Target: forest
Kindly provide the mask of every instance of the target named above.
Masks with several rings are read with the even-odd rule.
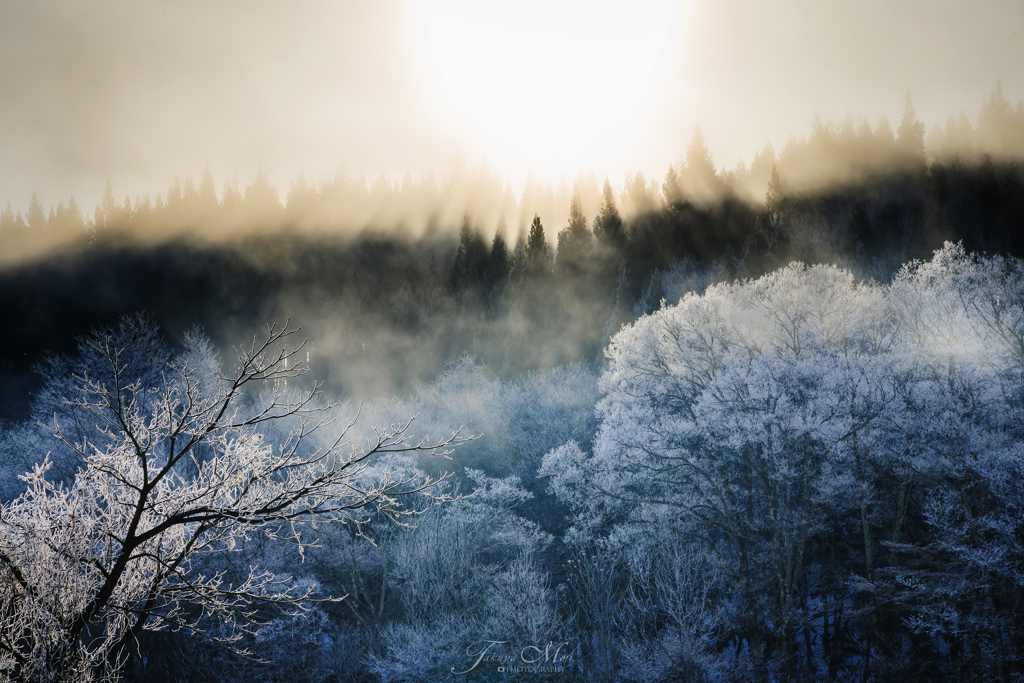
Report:
[[[998,85],[972,122],[963,114],[926,134],[908,95],[900,123],[815,120],[808,135],[757,152],[750,165],[717,169],[700,130],[661,182],[630,173],[620,187],[586,173],[557,187],[529,180],[519,196],[491,170],[458,168],[445,178],[295,180],[282,201],[262,168],[252,183],[176,180],[164,194],[118,201],[110,184],[91,217],[72,198],[46,210],[34,194],[25,211],[0,211],[0,307],[5,328],[0,351],[0,675],[11,681],[504,681],[530,676],[557,681],[1012,681],[1024,674],[1024,102],[1012,107]]]

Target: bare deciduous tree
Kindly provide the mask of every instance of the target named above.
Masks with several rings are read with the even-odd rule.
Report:
[[[300,612],[316,590],[316,585],[252,567],[241,577],[210,568],[203,558],[239,549],[250,534],[262,534],[302,546],[312,541],[301,533],[301,523],[328,520],[359,525],[370,511],[396,517],[410,512],[400,501],[404,495],[430,492],[438,480],[398,474],[370,464],[375,455],[402,454],[444,455],[466,439],[457,432],[435,442],[409,436],[410,421],[374,430],[369,438],[355,443],[349,436],[354,420],[329,439],[321,439],[331,421],[323,405],[317,406],[318,384],[297,395],[279,387],[305,372],[295,361],[299,348],[286,346],[296,331],[285,326],[238,350],[235,372],[202,378],[188,352],[165,363],[157,386],[144,384],[129,373],[125,351],[107,336],[95,335],[84,341],[109,367],[102,378],[79,375],[68,405],[95,419],[95,438],[73,436],[56,417],[49,426],[54,437],[82,459],[72,482],[59,484],[47,478],[48,458],[23,477],[29,486],[21,496],[0,508],[0,670],[8,679],[23,681],[77,681],[113,679],[123,664],[127,648],[144,629],[183,628],[239,648],[242,637],[260,628],[259,609],[273,605],[287,612]],[[265,442],[260,425],[283,417],[295,425],[283,445]],[[275,387],[262,393],[249,390],[261,386]],[[319,447],[309,445],[318,431]]]

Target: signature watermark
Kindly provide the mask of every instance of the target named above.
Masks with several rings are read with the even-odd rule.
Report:
[[[455,667],[451,668],[452,673],[459,675],[466,674],[480,667],[493,667],[499,673],[534,674],[562,673],[573,658],[569,641],[554,642],[550,641],[542,647],[535,644],[521,645],[513,645],[510,641],[480,640],[468,645],[466,653],[471,662],[465,670],[459,670]]]

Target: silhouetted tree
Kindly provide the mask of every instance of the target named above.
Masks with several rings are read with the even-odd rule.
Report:
[[[759,190],[766,187],[771,180],[772,170],[776,165],[776,157],[774,149],[771,144],[766,144],[764,148],[755,154],[749,170],[749,180],[751,187]]]
[[[670,165],[666,174],[665,180],[662,186],[662,193],[667,207],[670,208],[683,200],[683,195],[679,180],[679,176],[674,167]]]
[[[775,165],[772,165],[771,177],[765,199],[765,210],[769,223],[773,226],[777,226],[781,222],[786,201],[780,176]]]
[[[465,214],[460,232],[460,242],[453,265],[450,278],[452,289],[457,292],[463,290],[481,286],[484,282],[489,268],[487,247],[483,239],[473,228],[469,215]]]
[[[207,218],[215,213],[218,207],[218,203],[213,176],[208,164],[205,164],[201,181],[198,190],[198,207],[201,214]]]
[[[705,139],[700,126],[697,126],[692,139],[686,150],[686,164],[680,175],[680,183],[683,194],[689,199],[700,203],[706,203],[718,197],[721,190],[721,183],[716,172],[714,164],[709,151],[706,146]]]
[[[195,224],[201,219],[202,209],[199,193],[191,177],[187,177],[182,188],[182,219],[185,224]]]
[[[236,220],[241,210],[243,200],[236,173],[230,180],[226,181],[222,192],[221,209],[226,220],[231,221]]]
[[[10,201],[8,200],[5,207],[1,213],[0,211],[0,232],[6,232],[14,229],[16,224],[15,214],[14,213]]]
[[[600,212],[594,221],[594,233],[599,243],[608,248],[615,250],[621,250],[625,245],[625,235],[623,222],[617,210],[613,191],[610,183],[606,178],[603,190],[603,200]]]
[[[978,115],[977,130],[977,137],[983,150],[988,152],[997,158],[1018,157],[1024,155],[1024,103],[1019,102],[1015,111],[1004,96],[1001,82],[997,82],[995,90],[983,103]]]
[[[873,155],[876,160],[876,163],[880,162],[884,163],[892,158],[892,153],[896,143],[894,133],[887,117],[883,116],[879,120],[874,132],[875,146]]]
[[[508,280],[511,263],[505,236],[507,228],[505,220],[501,217],[494,236],[489,256],[489,273],[490,279],[488,286],[493,291],[500,291]]]
[[[126,194],[124,202],[120,208],[119,217],[119,221],[126,226],[130,226],[135,218],[135,213],[131,204],[130,197]]]
[[[528,236],[525,248],[526,271],[531,275],[545,275],[551,272],[551,253],[545,237],[544,230],[539,215],[535,214]]]
[[[300,224],[307,221],[316,208],[319,198],[316,188],[307,182],[304,175],[300,175],[299,179],[291,185],[286,202],[286,220],[293,224]]]
[[[904,158],[904,162],[912,167],[923,169],[925,161],[924,136],[925,128],[923,123],[916,121],[916,116],[909,92],[905,100],[905,107],[902,119],[897,131],[897,144]]]
[[[369,192],[369,197],[372,207],[379,209],[385,209],[393,204],[397,194],[395,189],[386,175],[382,172],[374,182]]]
[[[570,216],[568,226],[558,233],[557,262],[557,267],[562,274],[570,274],[575,275],[581,273],[583,269],[583,263],[589,254],[591,243],[591,234],[587,227],[587,221],[582,212],[578,182],[574,189],[570,207]]]
[[[634,175],[627,173],[621,198],[624,205],[630,208],[634,214],[643,214],[651,212],[658,208],[657,189],[653,182],[650,188],[641,170]]]
[[[184,216],[184,210],[183,193],[180,178],[176,176],[173,183],[168,189],[163,213],[165,218],[169,223],[176,224],[180,223]]]
[[[144,224],[152,220],[154,211],[148,193],[145,193],[141,199],[137,196],[133,213],[136,217],[136,220]]]
[[[264,225],[274,225],[280,217],[282,208],[279,200],[277,191],[270,183],[267,173],[259,165],[254,183],[246,188],[243,202],[244,211],[249,219]]]
[[[37,196],[37,192],[33,191],[29,204],[27,214],[28,227],[34,231],[40,231],[46,229],[46,218],[43,207]]]

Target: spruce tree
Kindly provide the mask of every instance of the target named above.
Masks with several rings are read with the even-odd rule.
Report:
[[[1,213],[0,211],[0,233],[13,230],[15,227],[15,215],[9,200],[8,200],[5,207]]]
[[[923,123],[916,121],[915,112],[909,92],[905,100],[905,108],[901,122],[897,130],[897,143],[902,153],[904,162],[913,166],[923,166],[925,162],[924,138],[925,128]]]
[[[616,207],[614,195],[610,182],[606,179],[604,185],[602,206],[600,212],[594,221],[594,233],[599,243],[608,248],[616,250],[622,249],[626,242],[623,222]]]
[[[662,186],[662,193],[667,206],[670,208],[683,200],[683,194],[679,182],[679,176],[674,167],[670,165],[664,182]]]
[[[205,215],[212,215],[218,207],[218,203],[213,176],[208,164],[206,163],[198,190],[198,199],[200,211]]]
[[[527,272],[533,275],[542,275],[550,273],[551,265],[551,258],[550,249],[546,241],[543,227],[539,215],[535,214],[528,236],[525,251]]]
[[[43,207],[37,196],[37,192],[33,191],[30,201],[27,213],[28,227],[34,231],[40,231],[45,229],[47,224],[46,217]]]
[[[578,182],[574,187],[570,208],[570,218],[567,227],[560,231],[558,235],[557,262],[560,272],[567,273],[579,273],[583,267],[583,262],[586,258],[590,249],[591,234],[587,227],[587,221],[582,212],[579,188]]]
[[[722,188],[722,181],[718,176],[710,153],[706,146],[704,136],[700,126],[696,127],[692,140],[687,148],[685,168],[680,170],[680,183],[684,196],[693,201],[706,203],[715,199],[720,195]]]
[[[488,250],[482,237],[474,230],[468,213],[464,218],[460,233],[460,242],[451,273],[450,279],[453,291],[457,291],[480,286],[486,280],[489,267]]]
[[[765,199],[765,211],[769,222],[772,226],[776,226],[781,222],[785,205],[785,197],[783,191],[781,179],[776,166],[772,165],[771,177]]]
[[[496,290],[503,288],[508,279],[510,270],[510,257],[505,236],[507,228],[505,220],[501,218],[499,222],[492,244],[489,257],[489,289]]]

